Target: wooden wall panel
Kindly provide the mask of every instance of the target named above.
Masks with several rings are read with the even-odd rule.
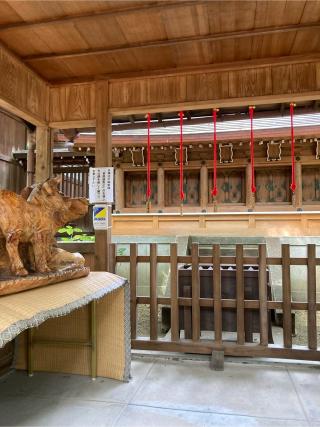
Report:
[[[183,203],[189,206],[199,206],[200,202],[200,175],[199,171],[184,171],[183,182],[183,190],[185,194],[185,199]],[[165,173],[165,206],[178,206],[181,204],[180,197],[180,179],[179,172],[174,171]]]
[[[232,98],[244,97],[259,96],[272,95],[272,90],[271,67],[266,68],[256,69],[247,70],[229,71],[229,97]]]
[[[267,98],[272,102],[289,102],[291,94],[296,95],[291,99],[298,100],[301,93],[301,98],[310,95],[308,99],[316,99],[320,97],[320,62],[316,60],[307,62],[288,64],[271,63],[261,64],[256,66],[243,64],[237,68],[231,65],[222,70],[200,71],[193,71],[189,73],[141,77],[114,79],[109,81],[109,105],[113,114],[130,113],[149,110],[154,111],[177,110],[187,103],[189,108],[195,108],[200,104],[209,106],[215,103],[219,105],[244,105],[248,103],[244,98],[250,98],[257,103],[265,103]],[[80,127],[94,126],[95,116],[94,106],[96,93],[96,86],[94,82],[87,82],[74,84],[50,87],[50,124],[62,127],[64,122],[71,126],[72,122]]]
[[[115,80],[110,80],[110,94],[109,98],[110,108],[117,112],[122,109],[132,109],[147,106],[160,108],[172,104],[173,109],[177,108],[177,104],[186,103],[204,103],[217,100],[226,104],[236,98],[239,104],[239,98],[262,97],[269,97],[276,96],[278,101],[280,94],[285,96],[292,94],[297,95],[320,90],[320,62],[311,62],[282,65],[276,64],[268,64],[264,66],[233,69],[219,71],[197,72],[193,71],[188,74],[169,76],[153,76],[149,77]]]
[[[219,73],[203,73],[195,74],[187,76],[187,101],[201,101],[205,99],[221,99],[228,98],[229,92],[228,73]]]
[[[12,151],[15,149],[24,149],[26,145],[26,141],[27,133],[26,126],[22,121],[14,119],[14,118],[0,111],[0,130],[1,128],[0,137],[0,188],[2,188],[18,192],[25,186],[26,180],[26,176],[22,166],[19,165],[18,162],[14,161],[12,157]]]
[[[46,83],[6,50],[0,46],[0,99],[2,106],[7,108],[12,112],[36,124],[45,122],[47,114],[48,96],[48,87]]]
[[[50,122],[62,122],[88,120],[95,119],[95,83],[86,83],[82,84],[66,85],[50,88]]]
[[[291,193],[290,188],[291,172],[290,168],[284,168],[278,169],[274,168],[270,168],[269,170],[258,169],[255,174],[257,191],[256,194],[256,203],[291,203]]]
[[[319,167],[307,167],[303,168],[302,179],[302,198],[304,203],[311,203],[320,202],[320,171]]]
[[[146,190],[147,186],[146,173],[136,172],[129,173],[125,173],[125,189],[124,187],[125,195],[125,207],[129,208],[134,207],[146,207]],[[157,177],[156,173],[151,173],[151,205],[157,205],[158,201],[157,192]]]
[[[225,169],[223,170],[218,170],[217,177],[217,186],[218,192],[216,200],[218,204],[245,203],[245,169],[238,169],[234,170],[230,169]],[[208,198],[209,204],[213,203],[213,198],[211,193],[213,178],[213,172],[209,172],[209,177]]]

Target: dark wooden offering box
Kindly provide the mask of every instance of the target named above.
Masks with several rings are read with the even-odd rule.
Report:
[[[235,265],[221,265],[221,295],[222,299],[236,299],[236,269]],[[258,266],[249,266],[244,266],[244,296],[246,300],[259,300]],[[213,298],[213,269],[212,265],[200,265],[200,298]],[[246,342],[253,342],[253,333],[260,333],[260,327],[259,310],[255,309],[245,309],[245,338]],[[192,271],[190,263],[179,268],[179,297],[192,297]],[[179,309],[179,323],[180,329],[185,329],[185,338],[192,339],[192,308],[185,306]],[[235,309],[224,308],[222,311],[222,330],[228,332],[237,332],[237,314]],[[200,320],[200,327],[201,331],[214,331],[214,308],[201,307]],[[271,324],[271,313],[269,309],[268,314],[268,319],[269,343],[273,343]],[[271,300],[271,287],[269,281],[269,274],[267,274],[267,294],[268,300]]]

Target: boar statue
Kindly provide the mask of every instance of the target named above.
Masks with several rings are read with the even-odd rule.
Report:
[[[69,222],[84,216],[88,210],[88,201],[84,198],[73,198],[65,197],[59,190],[60,178],[54,177],[34,186],[25,188],[20,195],[6,190],[0,190],[0,272],[6,265],[10,267],[11,274],[15,276],[27,276],[29,272],[40,273],[47,273],[60,270],[66,265],[84,266],[84,258],[79,254],[73,254],[56,247],[55,235],[59,228]]]

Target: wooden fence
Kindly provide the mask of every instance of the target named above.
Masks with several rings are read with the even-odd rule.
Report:
[[[55,173],[62,175],[62,181],[60,186],[61,190],[66,196],[73,197],[83,197],[88,198],[88,169],[86,170],[80,167],[79,168],[72,167],[66,168],[55,169]]]
[[[199,244],[192,244],[191,255],[178,256],[177,244],[170,244],[170,256],[157,256],[157,244],[151,243],[149,256],[138,256],[137,244],[130,244],[130,256],[118,256],[115,243],[110,246],[110,270],[114,272],[118,262],[130,264],[131,314],[131,331],[132,345],[134,349],[210,354],[214,351],[223,351],[225,355],[238,356],[269,357],[315,360],[320,360],[320,352],[317,346],[317,313],[320,309],[320,303],[316,301],[316,266],[320,264],[320,258],[316,258],[316,246],[312,244],[307,246],[307,258],[290,258],[290,247],[286,244],[282,245],[282,256],[278,258],[274,257],[267,257],[266,244],[259,245],[258,257],[245,257],[243,245],[236,245],[235,256],[221,256],[221,246],[216,244],[212,246],[212,256],[199,256]],[[290,270],[290,266],[306,266],[307,272],[305,279],[307,290],[307,301],[303,302],[292,301]],[[294,346],[292,342],[292,310],[307,310],[307,346]],[[271,300],[267,292],[268,266],[282,266],[282,301]],[[268,331],[271,310],[280,310],[283,314],[283,344],[269,344]],[[222,266],[234,265],[235,271],[236,297],[231,299],[221,298],[222,284],[221,278]],[[138,339],[137,334],[137,308],[138,304],[147,304],[150,308],[150,339]],[[158,297],[157,292],[157,267],[159,263],[170,263],[170,297]],[[158,337],[158,305],[170,306],[171,314],[171,340],[164,340]],[[150,263],[150,296],[137,296],[137,267],[138,263]],[[258,271],[258,299],[245,299],[245,269],[248,265],[255,266]],[[245,325],[245,315],[248,310],[254,311],[259,319],[260,343],[246,342]],[[200,298],[200,264],[212,264],[212,298]],[[228,309],[236,310],[236,341],[223,341],[223,312]],[[179,290],[179,267],[185,263],[192,264],[191,293],[189,297],[181,296]],[[214,339],[201,339],[200,320],[201,313],[204,308],[213,310],[214,324]],[[181,307],[191,307],[191,339],[180,338]]]

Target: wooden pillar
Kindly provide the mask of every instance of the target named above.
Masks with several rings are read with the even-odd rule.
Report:
[[[112,167],[112,117],[108,110],[108,81],[100,81],[96,83],[96,138],[95,161],[95,167]],[[111,242],[111,227],[106,230],[95,230],[95,271],[109,271],[109,246]]]
[[[300,161],[295,162],[295,171],[296,189],[295,193],[292,198],[292,205],[297,209],[302,209],[302,165]]]
[[[252,193],[251,188],[251,180],[252,174],[251,169],[251,165],[249,162],[246,167],[246,205],[248,210],[253,210],[255,205],[255,195]]]
[[[115,169],[115,209],[120,212],[125,206],[125,190],[124,173],[123,169],[122,169],[119,164]]]
[[[163,210],[164,209],[165,201],[165,177],[164,170],[162,166],[158,166],[157,173],[157,185],[158,193],[157,195],[158,201],[157,205],[159,210]]]
[[[34,181],[35,167],[35,156],[36,140],[36,136],[35,131],[31,131],[29,128],[27,131],[27,176],[26,183],[27,187],[32,185]]]
[[[53,167],[52,160],[52,145],[50,128],[43,126],[38,126],[36,129],[36,169],[35,180],[37,183],[45,180],[52,176]]]
[[[200,170],[200,204],[201,210],[207,210],[208,204],[208,169],[206,165],[207,164],[202,164]]]

